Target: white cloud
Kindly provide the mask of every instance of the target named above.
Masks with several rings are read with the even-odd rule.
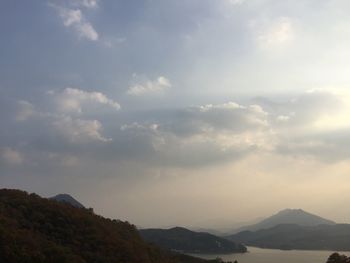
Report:
[[[82,15],[81,10],[77,9],[77,10],[62,8],[60,8],[59,11],[60,17],[62,18],[64,26],[68,27],[74,24],[78,24],[81,23],[82,19]]]
[[[80,36],[83,37],[84,37],[90,40],[95,41],[99,39],[99,35],[90,23],[84,22],[85,23],[80,23],[76,25],[76,28],[79,33]]]
[[[111,141],[111,139],[108,139],[102,136],[100,132],[102,130],[102,126],[100,122],[96,120],[92,120],[74,119],[69,116],[65,116],[53,122],[53,127],[66,137],[73,143],[84,143],[92,141],[96,141],[105,142]]]
[[[134,130],[139,130],[157,132],[158,126],[159,128],[158,124],[143,125],[138,123],[139,122],[135,122],[131,124],[125,124],[120,127],[121,131]]]
[[[69,112],[82,113],[84,105],[93,103],[96,104],[100,104],[108,106],[113,108],[116,110],[120,110],[120,105],[115,101],[109,98],[101,92],[90,92],[79,89],[71,88],[65,88],[61,93],[50,92],[50,94],[54,96],[59,110],[63,112]]]
[[[152,80],[148,80],[143,83],[140,83],[132,86],[127,90],[127,94],[134,96],[139,96],[148,94],[161,93],[172,86],[170,82],[166,77],[162,76],[160,76],[156,80],[150,81]]]
[[[201,122],[201,124],[214,130],[216,129],[218,130],[222,129],[227,130],[234,132],[245,131],[250,129],[253,127],[257,129],[258,128],[268,127],[268,119],[267,121],[268,114],[261,106],[253,104],[254,105],[245,106],[238,104],[234,102],[230,102],[221,104],[214,105],[210,104],[202,106],[192,109],[192,117]]]
[[[2,157],[3,160],[7,163],[13,165],[19,165],[23,163],[23,158],[20,152],[11,148],[4,148],[1,153]]]
[[[96,119],[96,115],[103,116],[101,113],[112,110],[113,111],[117,111],[120,109],[120,105],[116,102],[100,92],[90,92],[74,88],[66,88],[61,91],[49,91],[47,95],[51,96],[52,100],[47,107],[45,112],[37,111],[36,114],[41,117],[40,120],[45,127],[52,127],[48,132],[58,135],[62,135],[63,141],[68,141],[72,143],[77,143],[104,142],[108,142],[112,140],[105,137],[101,134],[103,127],[100,121]],[[25,118],[27,116],[22,112],[21,119]]]
[[[15,118],[16,122],[22,122],[31,119],[35,121],[24,123],[30,127],[34,127],[30,125],[35,125],[34,131],[39,130],[47,134],[47,139],[51,137],[50,134],[61,135],[63,139],[62,143],[66,141],[77,143],[88,143],[94,141],[107,142],[112,140],[101,135],[102,125],[96,116],[103,118],[104,113],[112,111],[114,112],[120,110],[120,105],[116,102],[100,92],[90,92],[78,89],[70,88],[66,88],[60,92],[52,91],[46,92],[53,99],[41,105],[35,105],[23,100],[17,102],[17,106]],[[19,155],[14,152],[7,149],[5,152],[8,160],[14,159],[12,162],[19,162]],[[0,147],[0,158],[2,152]]]
[[[199,106],[200,111],[205,112],[212,110],[219,109],[236,110],[234,109],[244,108],[244,107],[234,102],[230,102],[226,103],[217,105],[209,104],[203,106]]]
[[[98,6],[98,0],[73,0],[73,4],[79,6],[81,6],[87,8],[97,8]]]
[[[58,6],[54,5],[50,5],[52,6],[58,11],[59,15],[61,18],[65,27],[71,27],[78,33],[79,37],[89,39],[87,40],[96,41],[100,38],[97,32],[94,28],[89,22],[84,19],[82,12],[80,9],[72,9]],[[91,4],[96,2],[94,1],[85,1],[88,5],[89,3]]]
[[[268,25],[262,30],[259,33],[257,38],[260,45],[261,46],[265,48],[270,47],[274,47],[280,45],[286,44],[290,42],[294,39],[294,28],[293,23],[291,19],[287,17],[282,17]]]

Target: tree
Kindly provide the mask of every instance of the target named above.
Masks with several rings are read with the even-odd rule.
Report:
[[[327,261],[327,263],[350,263],[350,258],[345,256],[346,255],[341,255],[338,253],[332,253],[334,254],[330,255]]]

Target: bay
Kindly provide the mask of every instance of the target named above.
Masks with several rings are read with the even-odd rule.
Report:
[[[325,263],[330,255],[336,251],[321,251],[299,250],[286,250],[268,249],[264,249],[253,247],[248,247],[248,253],[240,254],[224,254],[226,255],[214,254],[209,255],[207,254],[191,254],[194,256],[207,259],[211,259],[219,257],[226,261],[232,261],[236,260],[240,263],[296,263],[294,262],[303,263]],[[344,254],[350,257],[350,252],[339,252],[340,254]]]

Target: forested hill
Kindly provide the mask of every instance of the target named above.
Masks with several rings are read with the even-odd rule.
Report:
[[[139,231],[144,239],[157,245],[164,248],[189,253],[207,253],[212,254],[219,253],[242,253],[247,252],[247,248],[241,244],[207,233],[203,232],[197,232],[191,231],[185,228],[179,227],[175,227],[170,229],[144,229]]]
[[[148,244],[143,241],[135,227],[129,223],[116,220],[112,220],[93,214],[91,210],[74,207],[70,205],[39,197],[38,195],[16,190],[1,189],[0,194],[0,262],[13,263],[17,262],[36,263],[47,262],[56,263],[81,263],[85,262],[104,263],[114,262],[137,263],[159,262],[163,263],[188,262],[206,262],[206,261],[185,256],[174,255]]]

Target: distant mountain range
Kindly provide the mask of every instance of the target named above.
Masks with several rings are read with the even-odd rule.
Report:
[[[256,231],[243,231],[227,238],[236,242],[241,242],[249,246],[255,246],[263,248],[286,249],[324,250],[346,251],[350,251],[350,224],[346,224],[307,226],[302,226],[294,224],[281,224],[268,229],[263,229]]]
[[[272,216],[261,221],[256,224],[240,228],[240,232],[227,236],[229,240],[242,243],[249,246],[255,246],[263,248],[286,249],[304,249],[327,250],[350,250],[350,225],[342,224],[337,224],[332,221],[304,211],[300,209],[285,209]]]
[[[189,253],[219,253],[243,253],[247,251],[246,247],[241,244],[234,242],[228,240],[208,233],[202,232],[197,232],[191,231],[185,228],[179,227],[175,227],[168,229],[144,229],[140,230],[141,236],[147,241],[159,246],[167,249]]]
[[[271,228],[278,225],[283,224],[294,224],[302,226],[315,226],[324,224],[328,225],[332,225],[336,224],[335,222],[307,212],[301,209],[285,209],[272,216],[265,219],[255,224],[242,227],[232,232],[237,233],[245,230],[254,231]]]
[[[66,203],[78,208],[85,208],[84,205],[83,205],[71,196],[72,195],[66,194],[59,194],[55,196],[54,196],[48,199],[59,201],[57,202],[61,202]]]

